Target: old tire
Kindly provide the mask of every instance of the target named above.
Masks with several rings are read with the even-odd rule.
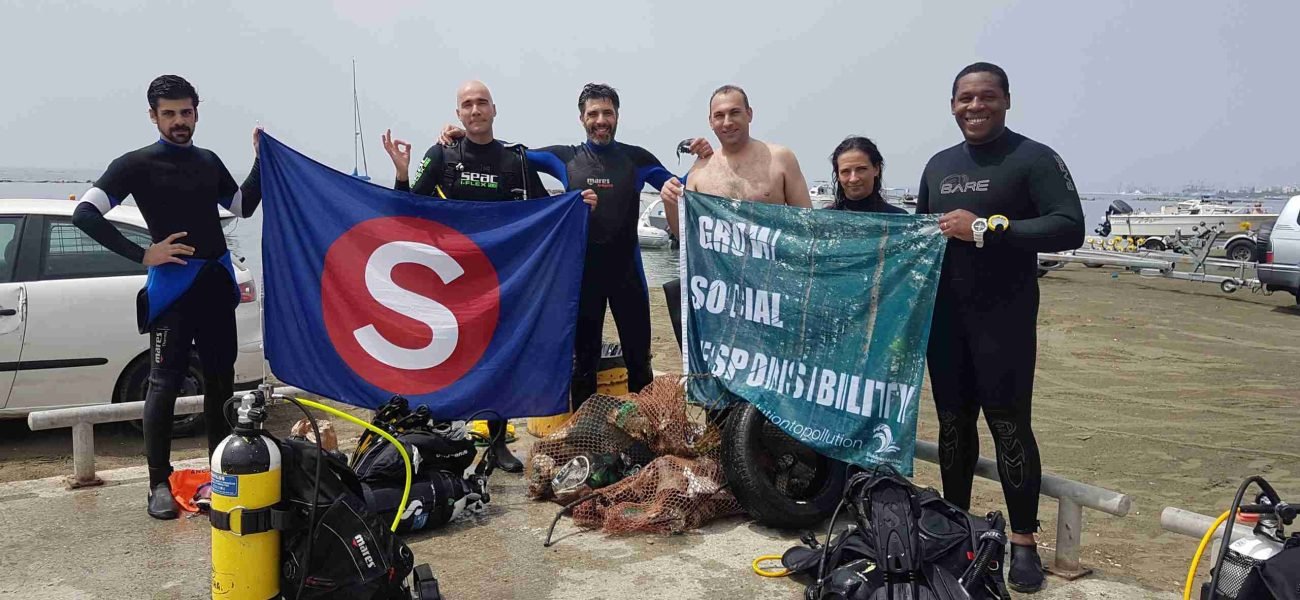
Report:
[[[1250,240],[1238,239],[1228,244],[1225,249],[1225,254],[1228,259],[1241,262],[1249,262],[1255,259],[1256,253],[1256,244]]]
[[[147,391],[150,366],[146,355],[133,360],[124,371],[113,397],[113,403],[144,401]],[[203,412],[186,415],[177,415],[173,421],[172,438],[193,436],[205,430]],[[192,356],[188,368],[188,373],[182,384],[178,397],[203,394],[204,380],[197,356]],[[143,432],[143,424],[141,420],[127,421],[137,431]]]
[[[1167,249],[1165,243],[1159,239],[1148,239],[1143,243],[1142,248],[1152,251],[1163,251]]]
[[[732,492],[749,515],[761,524],[780,529],[806,529],[829,519],[840,501],[847,478],[847,464],[821,455],[796,440],[774,425],[753,404],[745,403],[734,410],[727,420],[723,438],[723,467]]]

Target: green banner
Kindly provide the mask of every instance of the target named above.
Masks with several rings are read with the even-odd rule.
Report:
[[[684,200],[683,281],[684,349],[691,399],[710,406],[738,399],[755,404],[774,424],[824,455],[863,466],[890,465],[906,475],[912,474],[918,407],[933,306],[946,242],[933,215],[875,214],[793,208],[687,192]]]

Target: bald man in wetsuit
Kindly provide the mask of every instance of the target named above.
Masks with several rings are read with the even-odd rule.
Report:
[[[489,88],[482,81],[469,81],[458,87],[455,111],[466,132],[465,139],[449,143],[438,143],[428,149],[418,169],[413,184],[408,180],[411,144],[391,137],[391,130],[383,134],[383,143],[396,169],[395,189],[429,197],[463,200],[500,201],[547,197],[548,193],[541,182],[536,165],[531,163],[524,146],[504,142],[495,138],[493,127],[497,109]],[[488,424],[497,467],[506,472],[521,473],[524,465],[508,448],[505,435],[506,420],[490,419]],[[594,209],[598,198],[592,190],[583,190],[583,200]]]

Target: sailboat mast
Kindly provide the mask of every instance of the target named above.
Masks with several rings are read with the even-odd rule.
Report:
[[[358,157],[363,174],[368,178],[368,165],[365,157],[363,128],[362,128],[359,109],[359,102],[356,83],[356,62],[354,58],[352,61],[352,77],[354,108],[354,175],[358,174]]]

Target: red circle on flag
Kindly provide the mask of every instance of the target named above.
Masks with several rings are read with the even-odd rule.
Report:
[[[327,250],[321,282],[321,301],[324,323],[335,350],[353,371],[370,383],[394,394],[415,395],[437,391],[460,379],[484,354],[498,324],[500,302],[498,277],[490,260],[472,240],[454,229],[432,221],[410,217],[384,217],[364,221],[341,235]]]

